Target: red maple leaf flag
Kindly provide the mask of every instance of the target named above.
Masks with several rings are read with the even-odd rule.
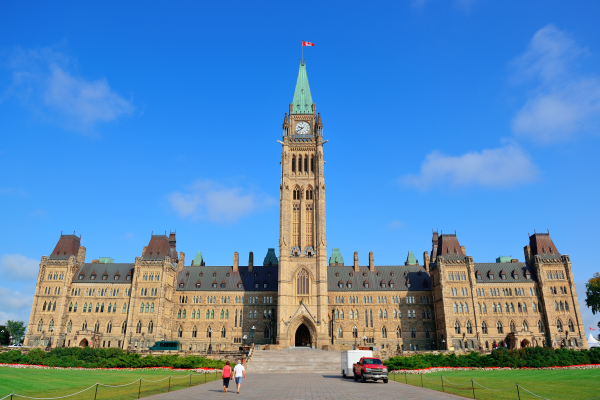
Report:
[[[316,45],[312,42],[302,41],[302,45],[303,47],[306,46],[312,46]]]

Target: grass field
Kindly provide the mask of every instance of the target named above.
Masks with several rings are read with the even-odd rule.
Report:
[[[423,374],[423,387],[436,390],[442,391],[442,383],[441,376],[445,377],[443,391],[469,398],[473,398],[471,379],[490,389],[499,390],[508,388],[518,382],[520,386],[539,396],[553,400],[586,400],[600,396],[600,369],[589,369],[585,370],[541,370],[487,371],[464,371]],[[520,399],[522,400],[539,399],[521,389],[518,394],[516,387],[503,391],[494,391],[486,390],[474,383],[475,399],[488,400]],[[421,375],[390,374],[392,380],[417,386],[421,386]]]
[[[75,393],[93,385],[97,382],[108,385],[122,385],[135,381],[140,378],[151,381],[161,380],[171,375],[170,384],[171,391],[221,379],[220,373],[198,374],[193,373],[192,377],[185,377],[190,372],[162,371],[88,371],[54,370],[18,369],[2,367],[0,371],[0,399],[12,392],[26,396],[44,398],[64,396],[68,394]],[[139,381],[130,385],[117,388],[98,387],[97,400],[138,399],[138,389],[141,397],[167,392],[169,388],[169,378],[158,382],[150,382],[142,381],[140,389]],[[85,392],[68,398],[70,400],[93,400],[95,395],[95,387]],[[20,399],[16,395],[13,400]]]

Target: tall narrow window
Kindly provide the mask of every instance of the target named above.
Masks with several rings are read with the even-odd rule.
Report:
[[[308,156],[305,156],[304,159],[304,172],[308,172]]]
[[[292,172],[296,172],[296,158],[294,155],[292,158]]]
[[[297,280],[297,294],[300,295],[308,295],[309,293],[309,278],[307,270],[303,270],[298,273]]]
[[[298,172],[301,173],[302,171],[302,158],[301,154],[298,158]]]
[[[313,223],[314,213],[313,204],[311,203],[306,204],[305,223],[305,241],[304,245],[310,247],[314,247],[314,242],[313,244],[314,238]],[[312,190],[307,191],[307,200],[311,194],[312,194]]]
[[[298,204],[293,204],[292,227],[292,247],[299,247],[300,245],[300,205]]]
[[[314,173],[315,167],[315,160],[313,155],[311,158],[311,172]]]

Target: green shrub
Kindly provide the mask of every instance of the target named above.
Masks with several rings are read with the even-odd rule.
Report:
[[[594,348],[590,351],[586,350],[558,349],[535,347],[529,347],[516,350],[511,350],[501,347],[486,355],[482,355],[476,352],[458,355],[454,353],[441,354],[419,354],[408,356],[401,356],[393,357],[385,361],[385,365],[391,370],[402,369],[410,370],[437,367],[488,367],[535,368],[589,364],[600,364],[600,348]]]

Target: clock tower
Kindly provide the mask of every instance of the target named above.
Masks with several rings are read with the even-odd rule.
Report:
[[[328,341],[327,270],[327,250],[325,212],[325,193],[322,125],[321,118],[312,99],[305,64],[300,65],[293,101],[284,117],[281,160],[279,262],[278,344],[285,346],[308,346],[321,347]]]

